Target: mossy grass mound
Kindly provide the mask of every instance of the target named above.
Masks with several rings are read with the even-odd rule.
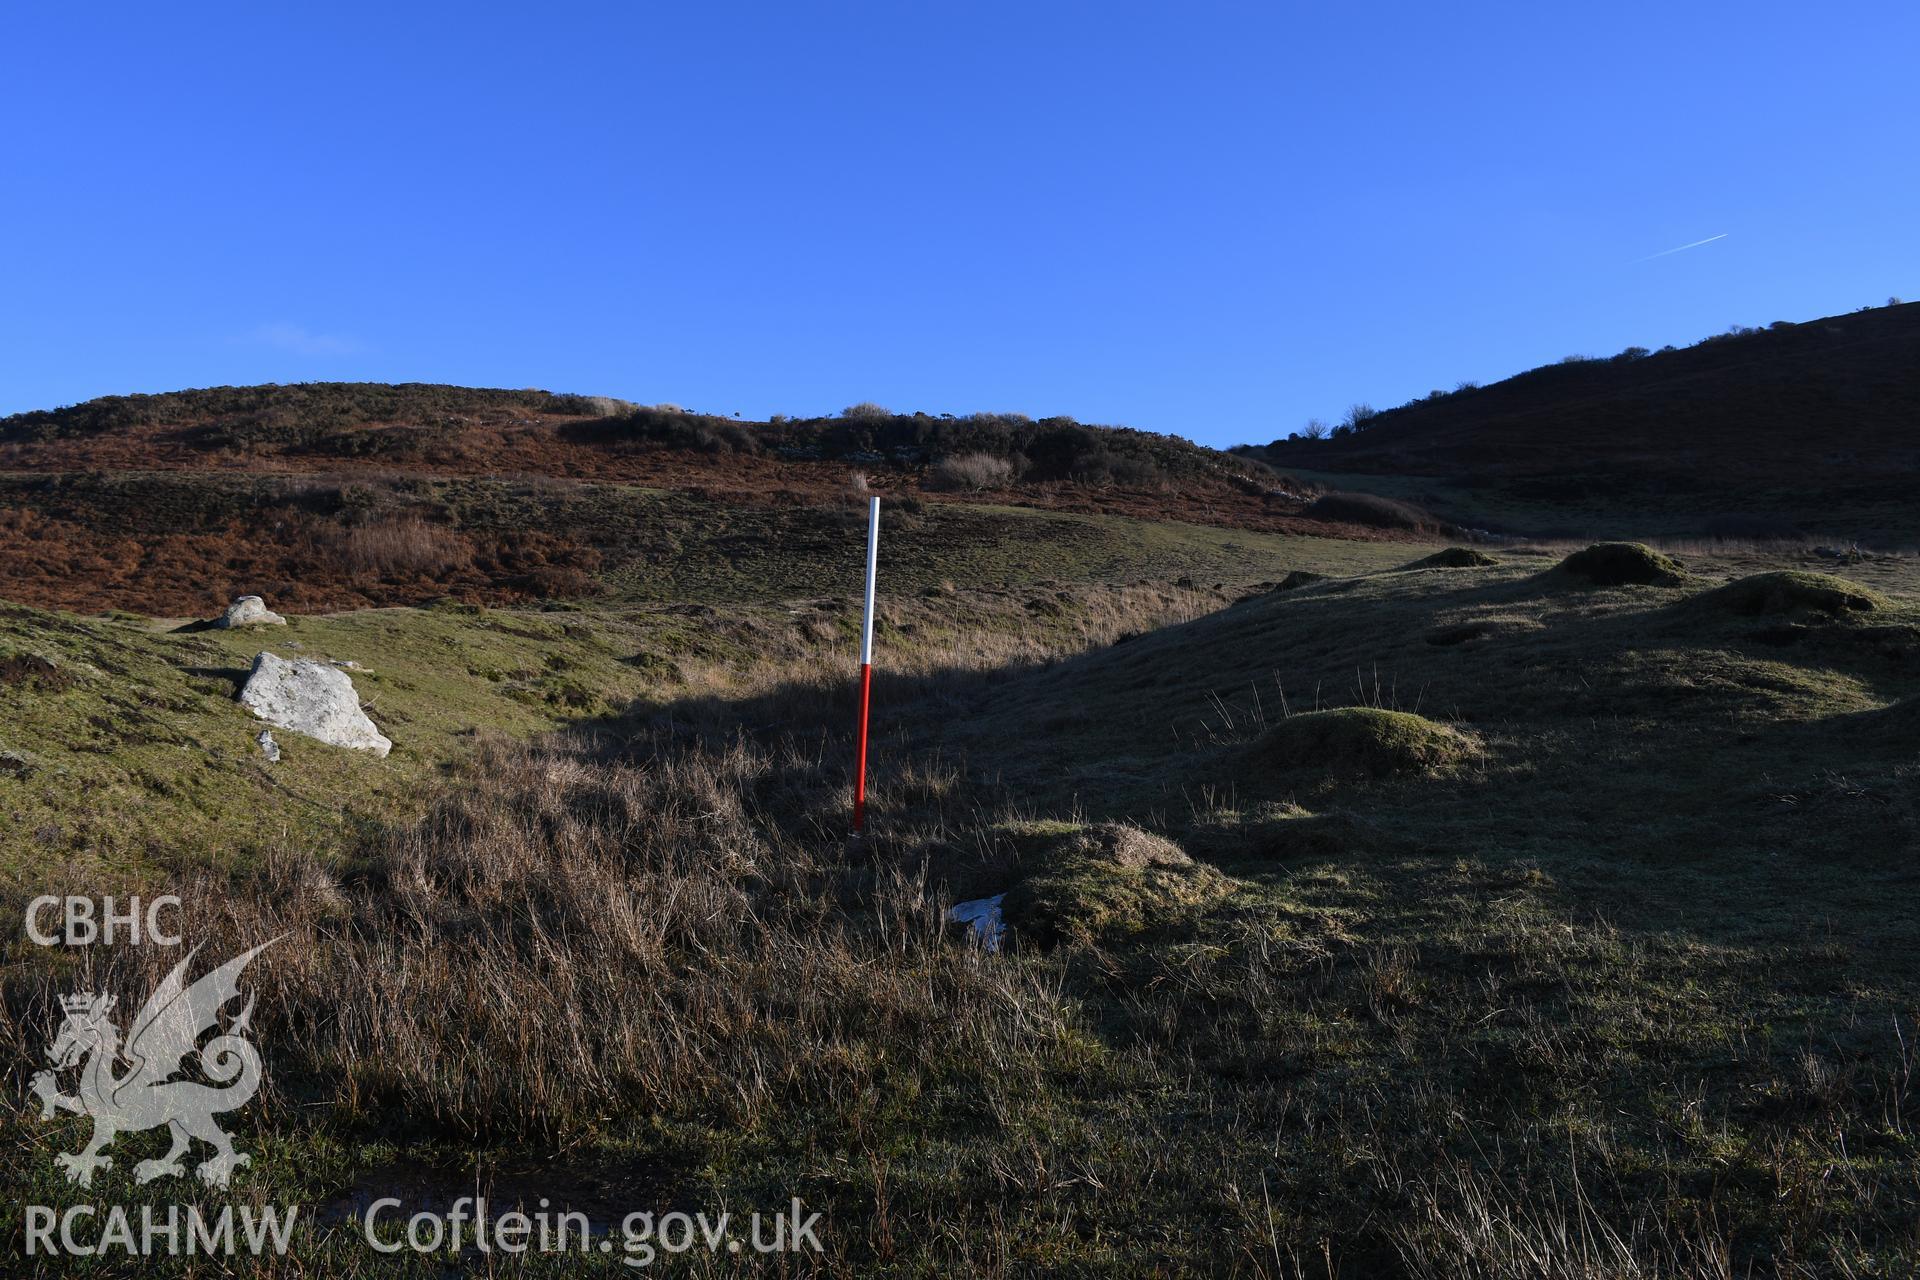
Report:
[[[1292,715],[1273,727],[1256,743],[1256,751],[1268,761],[1287,768],[1314,769],[1338,775],[1383,777],[1401,773],[1427,771],[1460,762],[1475,753],[1476,743],[1467,735],[1413,713],[1369,707],[1350,707]]]
[[[1597,586],[1646,585],[1673,586],[1685,581],[1685,570],[1680,562],[1643,544],[1624,542],[1595,543],[1565,558],[1558,567],[1563,573],[1586,580]]]
[[[1403,568],[1407,571],[1442,568],[1477,568],[1493,566],[1499,563],[1496,558],[1471,547],[1452,546],[1408,564]]]
[[[1741,578],[1697,597],[1697,605],[1741,616],[1754,616],[1810,612],[1838,615],[1854,612],[1874,612],[1890,608],[1892,602],[1875,590],[1834,575],[1804,571],[1772,571]]]
[[[1020,935],[1041,943],[1115,941],[1186,921],[1231,890],[1231,882],[1212,867],[1196,862],[1173,843],[1127,824],[1111,823],[1087,826],[1057,822],[1007,824],[995,830],[1017,852],[1019,880],[1007,891],[1002,910],[1007,923]]]

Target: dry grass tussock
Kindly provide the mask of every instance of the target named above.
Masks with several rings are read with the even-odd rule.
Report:
[[[441,573],[470,565],[473,557],[472,547],[458,531],[414,517],[398,517],[340,530],[337,536],[339,557],[352,572],[381,575],[412,575]]]
[[[1530,1188],[1523,1178],[1508,1180],[1461,1160],[1450,1160],[1406,1189],[1414,1205],[1409,1224],[1399,1235],[1396,1248],[1408,1276],[1431,1280],[1470,1276],[1491,1280],[1655,1280],[1659,1277],[1690,1277],[1699,1280],[1733,1280],[1738,1272],[1725,1240],[1705,1225],[1688,1234],[1645,1214],[1617,1224],[1596,1208],[1577,1180],[1564,1191],[1549,1178]]]
[[[1014,480],[1014,467],[1008,460],[976,452],[946,456],[937,461],[929,471],[928,480],[930,487],[944,490],[967,491],[983,491],[1004,488]]]
[[[191,935],[218,955],[281,938],[251,976],[260,993],[255,1022],[268,1057],[267,1114],[319,1105],[331,1125],[416,1125],[431,1133],[555,1141],[595,1130],[614,1109],[686,1117],[749,1132],[783,1106],[856,1113],[883,1081],[961,1069],[917,1050],[966,1027],[967,1073],[1005,1072],[1050,1042],[1063,1018],[1042,976],[993,964],[945,934],[941,905],[918,874],[889,866],[846,866],[827,845],[785,836],[765,806],[838,805],[837,787],[800,795],[780,781],[815,764],[792,743],[766,749],[739,742],[722,750],[662,751],[641,765],[591,760],[577,750],[492,746],[480,766],[487,784],[450,794],[423,823],[394,833],[351,875],[290,853],[235,886],[187,885]],[[4,1008],[11,1071],[32,1071],[28,1051],[58,1019],[58,996],[78,978],[134,1009],[180,954],[161,948],[91,948],[88,973],[10,972]]]

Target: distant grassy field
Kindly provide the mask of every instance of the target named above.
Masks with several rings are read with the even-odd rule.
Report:
[[[322,1207],[285,1271],[437,1275],[453,1258],[373,1258],[344,1219],[377,1193],[440,1207],[480,1185],[505,1202],[552,1194],[610,1221],[629,1208],[771,1207],[796,1194],[823,1214],[821,1269],[838,1274],[1240,1274],[1342,1276],[1910,1275],[1920,1263],[1920,925],[1911,912],[1920,839],[1920,598],[1912,560],[1848,567],[1863,589],[1753,554],[1692,558],[1664,585],[1600,586],[1534,554],[1461,569],[1383,566],[1257,594],[1155,585],[918,592],[889,601],[877,682],[872,835],[850,843],[846,605],[648,606],[591,615],[389,611],[305,624],[296,637],[398,673],[499,665],[507,678],[457,684],[467,707],[550,714],[511,694],[652,652],[645,699],[530,750],[497,739],[459,764],[419,817],[376,815],[332,854],[289,841],[244,871],[204,863],[163,869],[215,949],[291,933],[257,977],[269,1086],[243,1120],[247,1197]],[[41,1043],[66,972],[42,951],[12,949],[4,1005],[18,1045]],[[0,1159],[23,1201],[70,1203],[46,1153],[79,1133],[8,1119]],[[1005,890],[1014,933],[995,955],[940,922],[946,902]],[[118,621],[148,663],[232,663],[239,641],[162,637]],[[169,957],[119,947],[97,957],[93,977],[133,1002]],[[73,869],[29,858],[14,891],[76,883]],[[617,1254],[529,1265],[529,1275],[622,1270]],[[129,1155],[95,1199],[173,1199],[125,1179]],[[691,1255],[675,1268],[724,1274],[739,1262]],[[544,650],[580,661],[555,672],[519,656]]]
[[[917,592],[942,584],[1028,586],[1044,580],[1115,583],[1181,577],[1240,586],[1253,579],[1277,579],[1298,568],[1325,573],[1357,572],[1403,561],[1415,544],[1369,543],[984,505],[882,508],[887,584],[894,591]],[[862,555],[863,513],[856,505],[841,509],[758,507],[721,510],[676,496],[659,495],[649,524],[675,529],[671,555],[645,550],[615,561],[606,573],[615,595],[646,599],[736,600],[804,596],[831,590],[848,580],[845,567]]]

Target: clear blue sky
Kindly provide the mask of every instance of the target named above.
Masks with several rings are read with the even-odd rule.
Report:
[[[602,393],[751,416],[829,412],[868,398],[905,411],[1021,410],[1177,432],[1212,444],[1266,440],[1363,399],[1381,407],[1466,379],[1488,380],[1571,353],[1600,354],[1920,295],[1920,5],[1880,4],[1341,5],[1157,3],[357,4],[27,4],[0,15],[0,412],[179,386],[328,379],[423,380]]]

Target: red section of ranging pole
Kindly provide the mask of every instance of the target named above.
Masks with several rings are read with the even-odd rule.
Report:
[[[866,777],[871,680],[872,639],[874,618],[879,524],[879,497],[871,497],[869,501],[868,535],[862,635],[860,654],[860,687],[856,771],[853,816],[853,833],[858,836],[864,832]]]
[[[860,671],[859,724],[858,733],[855,791],[853,815],[853,830],[856,835],[863,833],[865,816],[865,789],[868,742],[868,724],[871,684],[871,664],[862,664]]]

